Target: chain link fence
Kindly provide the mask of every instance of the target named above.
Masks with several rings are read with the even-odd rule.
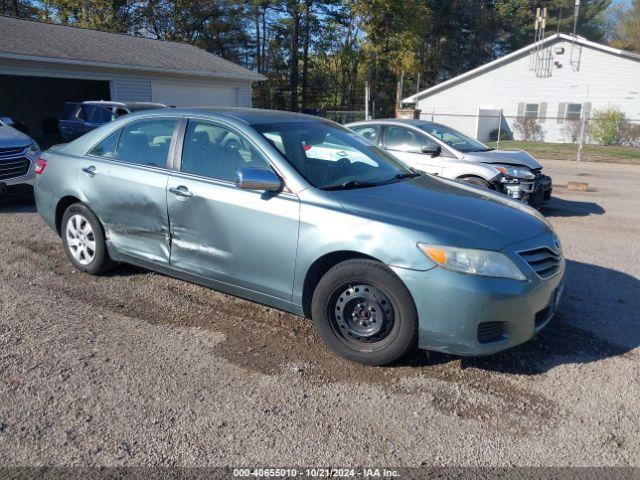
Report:
[[[611,156],[630,159],[630,163],[640,163],[640,119],[630,119],[615,111],[592,112],[592,117],[568,114],[562,117],[554,116],[541,116],[533,112],[525,112],[521,115],[504,115],[500,109],[480,109],[479,114],[462,114],[435,112],[422,112],[419,118],[442,124],[498,148],[514,148],[537,149],[543,152],[549,158],[556,158],[599,161]],[[452,142],[457,141],[451,137]]]

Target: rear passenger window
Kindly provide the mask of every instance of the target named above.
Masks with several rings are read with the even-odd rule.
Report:
[[[238,169],[243,167],[270,168],[269,164],[260,153],[243,138],[229,129],[207,122],[195,120],[190,120],[184,138],[181,168],[182,172],[213,178],[232,181],[236,180],[236,173]]]
[[[355,132],[377,145],[379,140],[380,128],[379,126],[363,126],[359,127],[352,128]]]
[[[176,119],[151,119],[133,122],[123,127],[117,146],[115,159],[116,158],[129,163],[161,167],[165,167],[167,162],[167,158],[171,141],[176,124]]]
[[[100,142],[89,152],[89,155],[97,156],[105,158],[115,158],[116,148],[119,135],[120,135],[121,129],[118,129]]]
[[[84,110],[85,118],[88,123],[99,124],[109,123],[112,119],[112,114],[111,110],[100,106],[85,105]]]

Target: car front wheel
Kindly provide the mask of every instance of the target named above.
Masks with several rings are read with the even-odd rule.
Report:
[[[414,303],[409,292],[397,276],[383,264],[369,259],[355,259],[342,262],[333,267],[322,277],[315,290],[312,301],[312,318],[319,334],[332,350],[350,360],[367,365],[382,365],[396,362],[416,347],[418,331],[418,318]]]
[[[109,255],[106,247],[104,234],[100,223],[94,213],[84,203],[76,203],[69,206],[62,217],[62,239],[65,250],[69,259],[78,270],[94,275],[98,275],[107,271],[114,265]]]

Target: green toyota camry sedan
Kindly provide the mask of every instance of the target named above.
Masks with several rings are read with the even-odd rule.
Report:
[[[133,264],[314,319],[318,334],[334,352],[356,362],[378,365],[396,362],[415,348],[465,355],[484,355],[525,342],[552,320],[562,293],[565,264],[558,236],[540,213],[499,193],[414,171],[374,144],[336,123],[308,116],[264,109],[162,109],[129,115],[97,129],[68,144],[45,152],[37,162],[36,198],[39,214],[60,236],[69,260],[81,271],[98,276],[119,262]]]

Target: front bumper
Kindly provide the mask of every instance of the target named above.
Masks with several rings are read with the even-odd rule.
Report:
[[[491,354],[520,344],[530,339],[539,331],[544,328],[554,315],[564,287],[565,262],[562,258],[558,272],[549,279],[541,279],[522,259],[516,260],[515,252],[541,245],[539,241],[522,243],[509,251],[509,257],[513,259],[528,277],[527,281],[493,278],[458,273],[438,267],[428,271],[421,271],[392,268],[408,288],[415,302],[419,318],[419,348],[466,356],[473,356]]]
[[[539,174],[534,180],[508,179],[502,178],[499,184],[501,192],[515,199],[528,203],[533,206],[538,206],[551,197],[552,189],[552,181],[550,177],[545,175]]]

